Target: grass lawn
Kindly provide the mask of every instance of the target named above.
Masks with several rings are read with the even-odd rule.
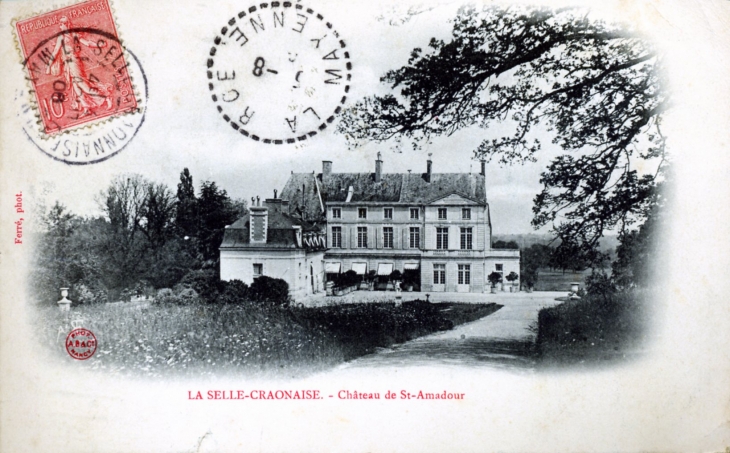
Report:
[[[534,291],[553,291],[568,292],[572,282],[579,282],[582,288],[584,285],[585,277],[591,274],[591,269],[576,272],[567,269],[564,274],[560,269],[556,271],[548,269],[540,269],[539,272],[538,279],[534,287]]]
[[[494,304],[432,304],[421,301],[413,301],[397,306],[393,303],[369,303],[310,308],[283,308],[265,307],[249,303],[225,305],[166,305],[102,304],[73,307],[70,315],[61,312],[55,307],[44,307],[37,310],[39,338],[42,343],[49,347],[54,357],[66,361],[70,360],[64,349],[64,338],[74,325],[84,327],[95,333],[99,347],[92,358],[77,365],[114,373],[155,376],[176,374],[200,376],[234,372],[300,375],[330,368],[338,364],[385,347],[489,315],[501,306]]]
[[[536,347],[542,364],[546,366],[605,363],[626,358],[640,350],[644,344],[648,321],[647,301],[651,294],[644,291],[635,290],[605,296],[599,295],[586,295],[582,300],[569,300],[561,304],[540,310],[538,319]]]

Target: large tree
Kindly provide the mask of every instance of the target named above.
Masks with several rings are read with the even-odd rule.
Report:
[[[651,43],[624,27],[593,19],[589,12],[575,8],[552,9],[528,7],[486,8],[463,7],[453,22],[453,34],[448,41],[432,39],[428,50],[414,49],[406,66],[387,72],[380,80],[391,87],[388,94],[363,99],[346,112],[338,128],[354,146],[366,141],[409,141],[417,148],[430,142],[435,136],[448,135],[465,128],[481,129],[484,139],[474,152],[476,158],[497,159],[502,163],[534,162],[541,147],[540,137],[549,136],[553,143],[569,153],[556,157],[541,175],[542,191],[535,197],[533,227],[551,226],[564,245],[577,246],[593,259],[599,240],[606,230],[624,229],[644,219],[656,196],[655,187],[664,166],[665,140],[660,128],[662,115],[669,102],[660,75],[661,57]],[[638,167],[652,169],[640,173]]]
[[[180,175],[180,182],[177,187],[177,208],[175,222],[178,229],[183,236],[197,236],[197,230],[198,226],[197,217],[197,199],[195,195],[195,190],[193,182],[193,178],[188,168],[184,168]]]
[[[220,189],[213,181],[203,181],[201,185],[197,208],[198,218],[198,236],[200,252],[203,260],[209,263],[217,263],[219,259],[219,247],[222,241],[225,227],[232,224],[245,213],[245,202],[232,200],[228,195],[226,190]]]

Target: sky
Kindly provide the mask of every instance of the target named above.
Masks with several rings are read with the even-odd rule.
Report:
[[[385,172],[424,172],[428,153],[432,153],[434,172],[480,172],[480,162],[473,160],[473,151],[483,139],[498,136],[499,128],[465,130],[448,137],[440,137],[423,150],[397,152],[392,143],[371,143],[350,151],[344,137],[330,128],[323,133],[301,144],[276,146],[257,143],[235,132],[219,116],[209,94],[204,64],[214,36],[231,14],[221,7],[212,12],[203,4],[197,5],[198,11],[158,10],[155,4],[145,5],[145,12],[124,9],[116,12],[119,29],[126,45],[139,59],[148,81],[149,97],[143,126],[127,148],[107,161],[79,167],[52,161],[37,150],[26,150],[33,165],[43,168],[35,193],[39,193],[42,187],[52,187],[45,200],[48,205],[56,198],[77,214],[98,215],[98,194],[116,174],[139,173],[153,181],[166,183],[175,191],[182,168],[190,168],[197,188],[202,180],[213,180],[232,197],[250,200],[252,196],[270,197],[274,189],[281,190],[291,172],[321,172],[321,160],[332,160],[334,172],[373,172],[377,152],[382,152]],[[328,3],[321,11],[346,41],[353,65],[350,99],[354,100],[388,90],[379,80],[386,71],[405,65],[413,48],[426,47],[431,38],[448,39],[458,5],[447,3],[429,9],[394,6],[378,1],[340,8]],[[496,161],[486,165],[487,194],[495,234],[534,233],[530,224],[532,200],[540,190],[539,175],[557,151],[550,148],[549,136],[542,138],[546,146],[537,163],[501,167]],[[176,23],[176,27],[154,27],[157,16]]]

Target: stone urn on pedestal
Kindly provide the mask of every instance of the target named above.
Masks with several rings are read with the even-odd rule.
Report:
[[[579,287],[580,283],[578,282],[571,282],[571,286],[569,295],[570,299],[574,300],[578,300],[582,298],[577,294],[579,290]]]
[[[70,310],[70,306],[72,302],[68,299],[67,300],[68,293],[68,289],[70,288],[60,288],[62,297],[62,299],[56,302],[61,311],[68,311]]]

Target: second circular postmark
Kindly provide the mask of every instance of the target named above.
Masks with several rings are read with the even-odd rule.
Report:
[[[236,14],[220,30],[210,50],[206,65],[211,97],[223,119],[237,132],[256,141],[276,145],[306,140],[325,130],[343,109],[350,89],[352,64],[347,44],[342,36],[322,14],[299,3],[274,1],[254,5]]]

